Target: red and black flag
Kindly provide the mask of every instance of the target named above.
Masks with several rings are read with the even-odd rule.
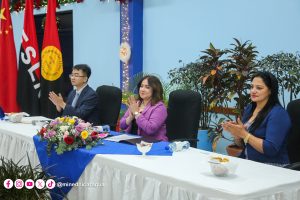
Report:
[[[63,83],[63,65],[62,54],[59,39],[58,31],[56,21],[56,0],[48,0],[47,12],[45,24],[43,44],[42,48],[41,59],[42,64],[41,67],[41,107],[42,115],[52,118],[56,117],[57,111],[56,113],[56,108],[53,104],[48,98],[50,90],[56,93],[62,93],[63,89],[62,85]]]
[[[18,88],[17,99],[20,106],[21,110],[28,113],[32,115],[40,115],[40,79],[40,58],[37,41],[35,24],[34,20],[33,11],[33,0],[26,0],[24,24],[22,35],[22,41],[19,58],[18,83]]]
[[[16,52],[13,33],[13,29],[10,12],[9,7],[9,0],[2,0],[0,10],[0,75],[2,76],[1,80],[0,89],[0,107],[2,107],[5,112],[18,112],[19,110],[17,103],[17,65]]]

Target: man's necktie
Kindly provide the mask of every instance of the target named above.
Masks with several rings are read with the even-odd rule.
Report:
[[[75,107],[78,99],[79,97],[79,93],[76,93],[76,94],[72,102],[72,107]]]

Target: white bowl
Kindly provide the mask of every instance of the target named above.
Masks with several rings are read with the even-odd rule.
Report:
[[[212,173],[216,176],[227,176],[235,173],[236,170],[238,165],[233,161],[226,157],[216,156],[218,157],[211,157],[208,162],[209,162],[211,170]]]
[[[143,156],[147,155],[145,154],[150,151],[152,147],[152,143],[148,143],[148,142],[141,141],[140,143],[136,143],[137,148],[142,154]]]

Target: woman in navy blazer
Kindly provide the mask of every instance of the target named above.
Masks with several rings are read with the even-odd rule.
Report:
[[[242,121],[239,118],[237,122],[230,121],[223,123],[224,130],[229,131],[234,136],[235,140],[238,145],[244,145],[245,147],[240,157],[255,161],[279,166],[283,166],[289,164],[289,160],[287,150],[287,137],[291,127],[291,122],[288,114],[280,104],[278,97],[278,82],[274,75],[268,72],[257,72],[252,78],[252,84],[250,92],[252,103],[245,109]]]
[[[165,122],[167,117],[167,110],[163,102],[163,90],[162,85],[158,78],[154,76],[144,76],[137,85],[138,89],[138,101],[133,96],[129,97],[128,102],[128,109],[125,114],[122,118],[120,122],[120,127],[124,130],[129,133],[135,133],[142,136],[145,136],[152,139],[162,141],[167,141],[168,139],[166,135],[166,126]]]

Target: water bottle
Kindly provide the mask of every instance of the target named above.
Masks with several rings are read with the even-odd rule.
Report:
[[[187,141],[175,141],[177,142],[173,142],[169,144],[169,147],[170,151],[174,152],[178,152],[181,151],[186,150],[190,147],[190,143]]]
[[[110,126],[108,125],[103,125],[102,128],[103,128],[103,132],[110,132]]]
[[[97,130],[100,132],[110,132],[110,126],[108,125],[103,125],[101,126],[96,126]]]

